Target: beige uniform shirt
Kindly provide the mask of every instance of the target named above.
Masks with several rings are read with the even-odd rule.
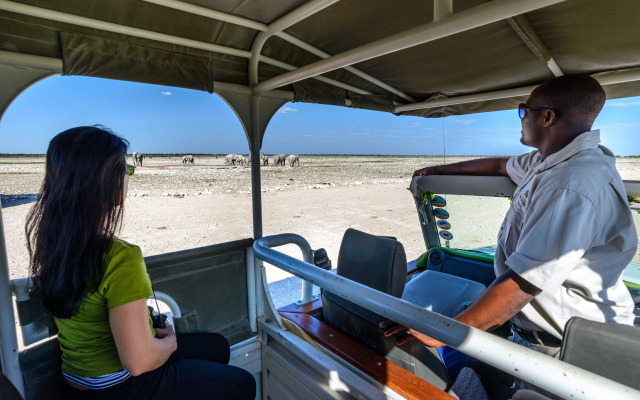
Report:
[[[507,173],[517,185],[512,204],[499,231],[495,262],[495,275],[500,275],[509,268],[542,291],[514,317],[514,323],[527,330],[543,330],[561,338],[566,323],[573,315],[596,321],[633,324],[633,301],[621,278],[624,270],[634,255],[637,247],[637,237],[623,183],[615,167],[615,158],[609,150],[599,145],[600,138],[598,130],[583,133],[566,147],[544,159],[537,151],[510,158],[507,164]]]

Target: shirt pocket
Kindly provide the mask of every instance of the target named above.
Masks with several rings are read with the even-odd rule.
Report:
[[[498,244],[503,250],[507,258],[510,255],[515,251],[517,243],[521,233],[522,227],[522,223],[524,218],[523,214],[512,206],[507,213],[500,229],[498,236]]]

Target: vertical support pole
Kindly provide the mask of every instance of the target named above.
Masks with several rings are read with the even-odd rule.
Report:
[[[256,280],[256,261],[261,262],[261,261],[254,257],[252,246],[246,249],[247,273],[247,289],[248,311],[248,316],[251,332],[257,332],[257,321]]]
[[[15,323],[15,317],[13,311],[12,292],[10,283],[8,263],[2,215],[2,208],[0,205],[0,346],[2,366],[2,370],[4,373],[22,395],[24,397],[25,390],[18,359],[18,347]]]
[[[453,0],[434,0],[434,15],[433,22],[438,22],[452,15],[453,11]]]
[[[302,298],[295,303],[301,305],[309,303],[317,299],[313,296],[313,286],[314,286],[311,282],[304,280],[302,280]]]
[[[261,162],[260,158],[261,140],[261,125],[259,108],[260,104],[260,96],[253,94],[250,100],[250,144],[251,170],[252,192],[253,222],[253,235],[255,241],[263,236],[262,216],[261,193],[261,179],[260,172]]]
[[[296,302],[299,305],[303,305],[312,302],[318,298],[313,295],[313,289],[314,285],[310,281],[302,280],[302,290],[301,299]],[[303,260],[308,263],[313,265],[313,251],[309,248],[308,252],[305,248],[301,246],[300,248],[303,254]]]

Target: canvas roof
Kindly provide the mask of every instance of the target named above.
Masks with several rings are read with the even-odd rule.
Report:
[[[452,0],[452,15],[434,23],[434,0],[344,0],[340,1],[268,0],[116,0],[0,0],[0,50],[63,60],[63,75],[80,75],[150,83],[214,92],[219,82],[253,86],[301,67],[313,65],[323,59],[318,53],[335,56],[411,30],[427,29],[424,43],[357,61],[349,70],[342,67],[323,72],[324,81],[308,77],[280,85],[277,89],[293,92],[294,101],[339,105],[430,117],[481,112],[514,108],[526,98],[527,89],[560,73],[588,73],[609,79],[606,87],[608,98],[640,96],[640,0],[569,0],[565,1],[493,0]],[[469,15],[460,24],[477,21],[488,7],[516,7],[536,3],[549,5],[517,15],[431,39],[429,28],[455,17]],[[314,6],[318,9],[274,35],[266,38],[260,52],[256,82],[251,82],[250,71],[251,50],[260,34],[298,9]],[[441,105],[404,111],[401,106],[435,100]],[[216,12],[238,18],[231,22],[218,20]],[[513,89],[507,97],[492,94]]]

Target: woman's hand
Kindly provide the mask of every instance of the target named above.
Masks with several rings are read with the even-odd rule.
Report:
[[[387,329],[384,334],[387,337],[404,332],[404,335],[399,337],[397,341],[397,345],[402,345],[412,340],[421,342],[427,346],[437,348],[447,346],[446,344],[436,340],[413,329],[409,329],[402,325],[400,325],[391,320],[385,320],[379,324],[379,327],[383,329]]]
[[[168,320],[164,322],[166,323],[164,328],[155,328],[156,336],[156,338],[161,339],[172,336],[175,337],[175,332],[173,327]]]
[[[109,320],[120,360],[124,368],[128,370],[131,375],[136,376],[155,369],[164,364],[177,347],[177,341],[172,326],[168,325],[163,329],[156,330],[157,338],[153,337],[149,321],[149,311],[146,304],[147,299],[141,299],[118,306],[109,309]]]

